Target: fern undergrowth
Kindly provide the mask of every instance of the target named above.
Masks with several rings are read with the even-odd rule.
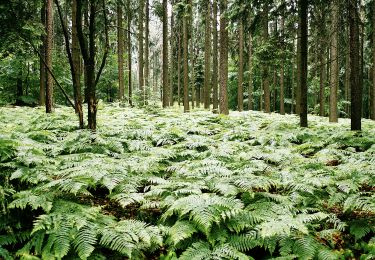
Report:
[[[99,130],[95,133],[76,129],[75,115],[68,109],[60,108],[52,115],[45,115],[40,108],[0,108],[0,259],[228,259],[375,259],[375,128],[373,122],[365,121],[363,133],[348,132],[348,119],[333,125],[318,117],[311,117],[311,129],[296,128],[298,118],[294,116],[267,115],[257,112],[232,113],[229,117],[216,115],[201,110],[185,115],[174,109],[166,110],[121,108],[116,105],[105,105],[98,118]]]

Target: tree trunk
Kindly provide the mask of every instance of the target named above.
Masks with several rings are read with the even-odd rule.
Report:
[[[350,77],[351,99],[351,130],[356,131],[361,131],[362,104],[362,87],[360,84],[360,63],[359,59],[360,55],[359,29],[359,21],[358,4],[358,0],[348,0],[349,25],[350,31]]]
[[[300,108],[300,127],[308,127],[307,112],[308,114],[307,93],[308,89],[307,88],[307,75],[308,47],[308,0],[299,0],[299,6],[300,28],[301,41],[300,62],[301,66],[300,79],[300,89],[301,93]]]
[[[238,95],[237,99],[238,105],[238,111],[241,112],[243,111],[243,88],[244,68],[244,29],[243,20],[244,19],[240,18],[239,25],[239,62],[238,81]]]
[[[128,93],[129,105],[132,106],[133,106],[132,95],[133,90],[132,85],[132,50],[131,31],[131,25],[132,19],[130,7],[131,7],[131,3],[130,0],[127,0],[127,35],[128,33],[127,39],[128,47],[127,45],[128,61]]]
[[[338,55],[338,19],[339,11],[338,0],[332,0],[331,3],[331,15],[332,19],[331,32],[331,43],[330,45],[331,51],[330,67],[331,65],[330,74],[331,81],[330,84],[330,90],[329,121],[332,122],[338,122],[338,112],[337,101],[339,78]]]
[[[188,20],[187,15],[186,13],[183,17],[183,83],[184,101],[183,99],[184,105],[184,112],[189,112],[189,81],[188,72],[189,74],[188,67]]]
[[[324,49],[326,48],[322,47],[320,53],[320,82],[319,101],[319,107],[320,107],[319,111],[319,115],[323,117],[324,115],[325,117],[325,95],[326,75],[326,67],[325,69],[326,61],[326,55]]]
[[[182,50],[181,46],[182,44],[181,37],[181,33],[180,26],[178,26],[177,31],[178,42],[178,46],[177,51],[178,51],[177,58],[177,79],[178,97],[178,104],[180,107],[181,103],[181,54]]]
[[[218,44],[217,15],[218,9],[217,0],[213,0],[213,20],[212,24],[213,32],[213,70],[212,75],[213,95],[213,112],[216,113],[218,112]]]
[[[39,105],[41,106],[45,106],[46,90],[46,68],[44,64],[43,60],[46,60],[45,54],[45,50],[46,38],[43,34],[43,36],[41,36],[41,41],[42,43],[40,49],[41,58],[40,59],[40,81],[39,100]],[[44,3],[41,9],[41,22],[43,26],[46,26],[46,7]]]
[[[77,10],[77,4],[76,0],[73,0],[72,3],[72,60],[74,73],[73,82],[74,96],[76,112],[78,115],[80,128],[83,129],[84,127],[83,112],[82,105],[81,82],[81,58],[79,45],[79,41],[77,33],[77,26],[76,22]]]
[[[226,13],[227,9],[227,0],[220,0],[220,64],[219,68],[220,72],[220,113],[227,115],[229,114],[228,101],[227,85],[228,79],[228,34]]]
[[[124,44],[125,44],[124,40],[125,36],[124,37],[125,31],[123,27],[123,11],[122,4],[119,0],[117,3],[117,37],[118,57],[118,73],[119,93],[119,99],[122,100],[124,99],[125,86],[124,77]]]
[[[298,115],[300,115],[301,111],[300,105],[301,101],[301,88],[300,90],[301,82],[300,83],[301,75],[301,65],[300,61],[301,45],[301,32],[300,28],[298,28],[297,39],[297,79],[295,93],[295,98],[296,102],[295,109],[295,113]],[[298,25],[299,27],[301,26],[299,25]]]
[[[170,84],[170,90],[169,90],[171,94],[170,97],[170,106],[174,106],[174,84],[175,68],[176,64],[175,59],[176,48],[175,44],[176,34],[174,31],[176,29],[175,22],[175,16],[173,11],[172,11],[170,21],[171,26],[170,41]],[[174,6],[174,0],[171,1],[172,10],[173,10]]]
[[[248,108],[249,110],[253,110],[254,109],[253,94],[253,41],[251,32],[249,32],[249,55],[248,59],[249,65],[248,63],[249,69],[249,78],[248,95]]]
[[[283,11],[281,18],[281,22],[282,46],[282,59],[280,71],[280,113],[281,115],[285,115],[285,94],[284,83],[284,79],[285,53],[284,55],[285,49],[284,37],[285,35],[285,27],[284,8]]]
[[[373,0],[372,5],[372,24],[373,28],[372,37],[372,50],[373,62],[372,75],[372,79],[371,96],[370,111],[371,119],[374,120],[375,120],[375,0]]]
[[[168,71],[168,2],[167,0],[163,0],[163,47],[162,45],[163,51],[163,75],[162,79],[163,83],[163,106],[164,108],[169,106],[169,98]]]
[[[149,4],[149,0],[146,0],[145,5],[145,48],[144,53],[145,51],[144,62],[144,75],[145,79],[144,83],[145,87],[144,93],[145,91],[145,102],[147,105],[148,100],[149,86],[149,78],[150,74],[149,61],[149,35],[150,35],[149,30],[150,15],[149,8],[150,8]]]
[[[271,112],[270,101],[270,96],[269,75],[269,68],[267,64],[263,64],[262,78],[264,95],[264,106],[266,114]],[[262,14],[263,22],[263,40],[264,42],[268,42],[268,29],[269,29],[268,25],[269,5],[268,0],[265,0],[263,6],[263,16]]]
[[[204,80],[204,108],[209,110],[210,106],[211,86],[211,77],[210,72],[211,74],[211,6],[210,1],[206,1],[205,25],[205,59]]]
[[[45,51],[46,57],[45,62],[46,60],[46,66],[47,66],[51,69],[52,69],[52,65],[53,45],[53,0],[47,0],[46,5],[46,38]],[[52,113],[53,111],[53,78],[51,74],[52,73],[47,73],[46,78],[46,112],[48,113]]]
[[[145,7],[144,1],[146,0],[139,0],[139,7],[138,28],[138,70],[139,88],[142,96],[141,100],[144,102],[144,50],[144,5]]]

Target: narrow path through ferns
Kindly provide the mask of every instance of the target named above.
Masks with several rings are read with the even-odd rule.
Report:
[[[95,133],[75,129],[75,116],[67,109],[58,109],[54,115],[45,115],[42,109],[0,108],[0,258],[7,259],[125,259],[258,259],[284,257],[281,259],[375,259],[375,128],[373,122],[365,121],[362,134],[341,130],[348,129],[349,121],[343,120],[337,125],[324,124],[321,118],[311,117],[311,129],[296,128],[298,118],[293,116],[266,115],[258,112],[233,113],[229,118],[199,111],[186,115],[173,110],[160,111],[156,109],[140,110],[106,106],[100,113],[99,130]]]

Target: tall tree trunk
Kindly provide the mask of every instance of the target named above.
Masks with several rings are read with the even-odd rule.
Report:
[[[117,36],[118,58],[118,72],[119,94],[119,99],[122,100],[124,99],[125,86],[124,77],[124,44],[125,44],[124,40],[125,36],[124,37],[125,31],[123,27],[123,13],[122,2],[118,0],[117,5]]]
[[[81,58],[79,45],[79,41],[77,31],[76,16],[77,18],[77,1],[73,0],[72,3],[72,59],[74,74],[73,83],[76,112],[78,115],[80,128],[82,129],[84,128],[83,111],[82,105],[81,82]]]
[[[138,28],[138,70],[139,88],[142,96],[142,100],[144,103],[144,51],[144,2],[146,0],[139,0],[139,7]]]
[[[168,2],[167,0],[163,0],[163,41],[162,45],[163,51],[163,75],[162,79],[163,85],[163,107],[168,107],[169,105],[169,98],[168,71]]]
[[[177,79],[178,97],[178,104],[180,107],[181,103],[181,57],[182,49],[181,45],[182,45],[180,25],[178,25],[177,34],[178,40],[178,44],[177,53],[178,51],[177,58]]]
[[[372,36],[372,50],[373,62],[372,75],[372,79],[371,96],[370,111],[371,119],[374,120],[375,120],[375,0],[373,0],[372,3],[372,25],[373,29]]]
[[[280,71],[280,113],[281,115],[285,115],[285,97],[284,80],[285,54],[284,55],[285,49],[285,45],[284,41],[285,33],[285,27],[284,8],[282,14],[281,18],[281,22],[282,48],[282,59]]]
[[[331,30],[331,42],[330,46],[331,50],[331,57],[330,64],[331,68],[330,71],[331,72],[330,76],[331,80],[330,85],[331,83],[330,90],[329,121],[332,122],[338,122],[338,109],[337,104],[338,96],[337,98],[338,92],[339,77],[338,56],[338,19],[339,11],[338,0],[332,0],[331,3],[331,15],[332,19]]]
[[[130,7],[131,9],[131,4],[130,0],[127,0],[127,40],[128,66],[128,95],[129,105],[132,106],[133,106],[133,102],[132,97],[133,93],[132,82],[132,49],[131,30],[131,25],[132,19],[131,12]]]
[[[308,89],[307,88],[307,73],[308,65],[307,67],[308,55],[308,0],[299,0],[299,8],[300,28],[301,42],[300,61],[301,65],[300,82],[301,97],[300,104],[300,127],[308,127],[307,112],[308,114],[307,93]]]
[[[149,61],[149,37],[150,33],[149,29],[150,15],[150,11],[149,0],[146,0],[145,5],[145,52],[144,60],[145,64],[144,68],[145,86],[145,102],[147,105],[148,99],[148,95],[150,87],[149,86],[149,78],[150,74]]]
[[[253,100],[253,44],[252,40],[253,41],[251,32],[249,32],[249,53],[248,57],[249,75],[248,97],[248,108],[249,110],[253,110],[254,109]]]
[[[39,100],[39,105],[41,106],[45,106],[46,90],[46,68],[44,64],[43,60],[46,60],[45,54],[45,50],[46,38],[43,34],[43,36],[41,36],[41,41],[42,43],[40,49],[41,58],[40,59],[40,81]],[[46,23],[46,9],[45,2],[42,6],[41,11],[41,22],[45,27]]]
[[[226,11],[227,11],[227,0],[220,0],[220,64],[219,68],[220,72],[220,113],[227,115],[229,114],[228,101],[228,92],[227,88],[228,76],[228,35]]]
[[[242,112],[243,110],[243,88],[244,68],[244,29],[243,20],[244,19],[240,18],[239,25],[239,61],[238,80],[238,94],[237,92],[238,111]]]
[[[361,129],[362,105],[362,87],[360,84],[360,59],[359,61],[360,53],[359,30],[359,21],[358,4],[358,0],[348,0],[349,25],[350,31],[350,77],[351,99],[351,130],[356,131]]]
[[[171,92],[170,99],[170,106],[174,106],[174,84],[175,68],[176,64],[175,59],[176,48],[175,44],[176,34],[174,30],[176,29],[175,22],[175,16],[173,11],[172,11],[170,21],[171,26],[170,41],[170,55],[169,53],[170,59],[170,94]],[[172,0],[171,3],[172,10],[173,10],[174,6],[174,0]]]
[[[211,5],[210,1],[206,1],[205,25],[205,59],[204,80],[204,108],[209,110],[210,106],[211,86],[211,74],[210,76],[211,70]]]
[[[52,69],[52,65],[53,45],[53,0],[47,0],[46,5],[46,38],[45,51],[46,57],[45,62],[46,60],[46,66],[47,66],[51,69]],[[47,73],[46,78],[46,112],[48,113],[52,113],[53,111],[53,78],[51,74],[52,73]]]
[[[319,115],[323,117],[324,115],[325,117],[325,95],[326,75],[326,67],[325,69],[326,63],[326,58],[325,49],[323,46],[320,51],[320,82],[319,101],[319,107],[320,107],[319,111]]]
[[[217,0],[213,0],[213,21],[212,25],[213,31],[213,70],[212,75],[213,95],[213,112],[216,113],[218,112],[218,42],[217,17],[218,9]]]
[[[301,30],[302,29],[298,28],[297,39],[297,76],[297,82],[295,92],[296,105],[295,106],[295,113],[298,115],[300,115],[301,111],[300,102],[301,104],[301,88],[300,90],[301,82],[300,83],[301,75],[301,62],[300,58],[301,48]],[[300,27],[300,23],[298,26]]]
[[[184,112],[189,112],[189,81],[188,72],[189,74],[188,67],[188,18],[186,13],[183,17],[183,79],[184,105]]]
[[[267,64],[263,64],[262,79],[263,83],[264,99],[264,106],[266,114],[271,112],[270,96],[269,75],[269,68]],[[268,30],[268,25],[269,5],[268,0],[265,0],[263,6],[263,34],[263,41],[266,42],[268,41],[268,35],[269,37]]]

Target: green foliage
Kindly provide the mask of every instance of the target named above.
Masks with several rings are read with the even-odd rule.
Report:
[[[297,259],[341,259],[353,257],[370,259],[375,255],[374,248],[375,204],[374,200],[375,138],[373,122],[364,121],[364,132],[355,134],[341,129],[348,129],[349,122],[345,120],[336,125],[329,125],[317,117],[311,117],[311,129],[296,128],[298,118],[291,116],[282,117],[255,112],[233,113],[228,117],[197,111],[187,115],[173,109],[160,111],[150,107],[131,109],[105,104],[98,119],[99,129],[96,133],[76,129],[74,112],[68,109],[58,109],[54,115],[44,115],[43,109],[0,108],[0,197],[1,201],[0,230],[0,258],[43,259],[79,258],[84,259],[153,259],[250,259],[254,258]]]

